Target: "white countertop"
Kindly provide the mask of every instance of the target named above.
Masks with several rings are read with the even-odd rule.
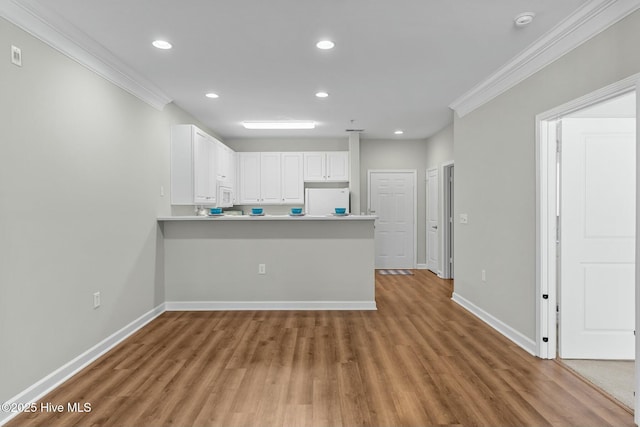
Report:
[[[281,221],[285,220],[290,221],[350,221],[375,220],[378,217],[374,215],[327,215],[323,216],[311,215],[307,215],[295,216],[286,214],[284,215],[264,215],[260,216],[244,215],[200,216],[181,216],[159,217],[157,221],[275,221]]]

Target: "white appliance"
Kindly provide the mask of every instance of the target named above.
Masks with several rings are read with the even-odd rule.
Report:
[[[305,191],[305,213],[311,215],[327,215],[335,213],[335,208],[346,208],[346,212],[349,213],[349,188],[307,188]]]
[[[218,184],[218,200],[217,207],[229,207],[233,206],[233,191],[230,187],[222,185],[219,181]]]

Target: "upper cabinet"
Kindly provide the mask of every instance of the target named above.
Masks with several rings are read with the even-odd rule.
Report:
[[[302,153],[264,152],[260,153],[252,152],[237,153],[238,163],[239,204],[304,204],[304,193]]]
[[[171,204],[176,205],[202,205],[215,206],[218,201],[218,189],[219,183],[233,189],[235,161],[233,151],[219,141],[193,125],[176,125],[171,127]]]
[[[304,160],[304,181],[309,182],[349,182],[349,153],[346,151],[334,151],[332,152],[305,152],[303,156]]]
[[[281,183],[283,203],[290,204],[304,204],[303,157],[303,153],[290,152],[285,153],[281,153]]]

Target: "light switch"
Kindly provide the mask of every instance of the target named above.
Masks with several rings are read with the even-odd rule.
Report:
[[[467,224],[468,222],[468,214],[460,214],[459,216],[459,220],[461,224]]]

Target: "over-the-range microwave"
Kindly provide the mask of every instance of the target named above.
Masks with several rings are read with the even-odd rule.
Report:
[[[218,200],[217,207],[229,207],[233,206],[233,192],[231,188],[227,186],[222,185],[221,183],[218,183]]]

